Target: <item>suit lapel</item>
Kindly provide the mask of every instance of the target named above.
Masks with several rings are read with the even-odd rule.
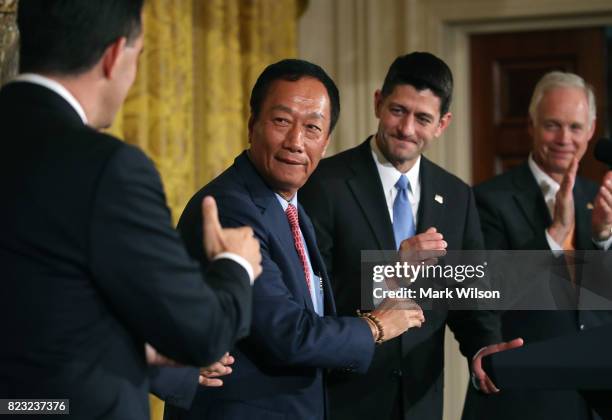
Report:
[[[576,249],[583,250],[592,250],[596,248],[591,238],[591,226],[592,208],[586,207],[590,204],[590,197],[588,197],[583,180],[577,176],[573,192],[574,199],[576,224],[575,231]]]
[[[542,232],[551,222],[551,217],[545,202],[541,191],[535,180],[527,163],[525,162],[515,174],[513,180],[516,187],[513,197],[518,207],[523,214],[524,218],[529,224],[534,232]]]
[[[371,230],[378,243],[378,249],[385,249],[390,250],[395,249],[395,242],[392,224],[386,204],[383,189],[375,163],[372,156],[369,142],[372,137],[360,145],[355,158],[351,163],[351,169],[353,170],[354,176],[346,181],[348,185],[362,211],[364,216],[367,220]]]
[[[302,298],[307,307],[314,311],[313,303],[307,285],[301,261],[297,253],[288,221],[286,216],[272,189],[267,186],[248,158],[247,152],[243,152],[236,160],[235,164],[243,179],[254,203],[261,211],[261,215],[263,223],[280,246],[279,247],[287,261],[292,274],[291,279],[285,278],[285,284],[293,280],[297,281],[297,288],[302,296]],[[298,215],[301,217],[305,214],[303,211]]]
[[[430,227],[435,226],[440,226],[444,213],[444,187],[439,185],[435,168],[431,162],[423,156],[421,156],[420,166],[420,174],[421,194],[417,216],[417,233],[421,233]]]

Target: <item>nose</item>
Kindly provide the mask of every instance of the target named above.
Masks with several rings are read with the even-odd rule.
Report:
[[[293,124],[291,129],[287,131],[283,144],[284,147],[294,153],[299,153],[303,152],[304,144],[303,130],[301,128],[298,124]]]
[[[415,131],[415,124],[414,117],[411,113],[402,118],[398,127],[399,131],[404,138],[413,136]]]
[[[571,130],[569,126],[563,126],[559,133],[558,140],[561,144],[566,145],[570,143],[571,143],[572,135]]]

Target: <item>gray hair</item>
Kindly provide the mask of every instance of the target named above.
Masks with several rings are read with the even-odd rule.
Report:
[[[544,75],[535,86],[529,107],[529,115],[532,121],[536,123],[537,108],[543,96],[546,92],[556,88],[576,88],[583,89],[587,98],[589,111],[589,126],[591,128],[596,117],[596,106],[595,97],[592,86],[586,83],[583,78],[573,73],[556,71],[552,71]]]

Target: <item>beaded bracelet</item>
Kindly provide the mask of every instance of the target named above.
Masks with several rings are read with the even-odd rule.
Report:
[[[362,313],[361,311],[357,310],[358,316],[366,319],[372,322],[376,328],[378,333],[375,342],[377,344],[382,344],[384,341],[384,328],[380,320],[376,316],[369,312]]]

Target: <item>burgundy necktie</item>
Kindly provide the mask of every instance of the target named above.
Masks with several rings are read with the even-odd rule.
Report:
[[[286,210],[286,214],[289,222],[293,238],[295,247],[302,264],[309,292],[311,288],[311,284],[310,271],[307,263],[306,252],[304,248],[300,233],[299,225],[298,214],[296,207],[291,204],[289,204]]]

